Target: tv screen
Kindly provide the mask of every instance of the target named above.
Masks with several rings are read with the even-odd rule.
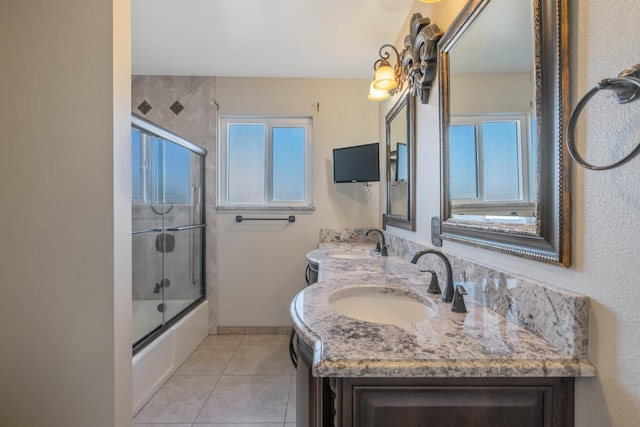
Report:
[[[407,148],[407,144],[403,143],[397,143],[397,157],[396,172],[395,181],[399,182],[408,181],[408,167]]]
[[[334,149],[333,154],[334,178],[334,183],[357,182],[372,182],[380,180],[379,169],[379,143],[370,144]]]

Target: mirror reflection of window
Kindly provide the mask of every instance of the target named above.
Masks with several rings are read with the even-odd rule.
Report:
[[[450,171],[449,190],[451,199],[478,199],[478,171],[476,127],[472,125],[459,125],[457,126],[450,126],[449,138],[449,155]]]
[[[456,44],[450,53],[450,111],[451,115],[449,158],[450,200],[455,213],[517,215],[528,216],[533,215],[534,186],[536,165],[535,146],[535,132],[531,118],[535,116],[533,74],[534,70],[533,5],[530,0],[492,0]]]
[[[570,228],[565,226],[570,210],[567,162],[562,153],[563,131],[569,97],[568,20],[567,2],[560,0],[472,0],[452,23],[438,45],[441,119],[442,165],[442,237],[475,245],[544,261],[569,265],[568,255]]]
[[[397,165],[395,173],[395,182],[406,182],[408,179],[408,166],[407,147],[406,143],[397,142]]]
[[[521,175],[520,152],[519,123],[515,121],[508,122],[492,122],[482,123],[482,165],[484,188],[484,199],[490,201],[523,200],[521,189],[523,182],[528,177]]]
[[[529,184],[535,179],[530,174],[529,160],[530,154],[527,127],[527,118],[523,115],[510,118],[485,118],[481,116],[476,117],[452,118],[452,124],[449,131],[450,154],[450,194],[452,200],[463,200],[481,202],[489,202],[530,201]]]

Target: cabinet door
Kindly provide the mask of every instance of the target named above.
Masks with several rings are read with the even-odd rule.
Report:
[[[434,379],[433,384],[429,384],[429,379],[405,379],[402,385],[399,379],[343,379],[341,402],[343,426],[392,427],[399,426],[414,427],[474,427],[513,427],[543,427],[550,426],[565,427],[573,425],[573,411],[572,386],[561,379],[542,379],[536,384],[534,379]]]

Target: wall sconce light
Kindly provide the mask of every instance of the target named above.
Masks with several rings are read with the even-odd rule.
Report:
[[[434,3],[442,1],[443,0],[419,0],[420,2],[427,3]]]
[[[370,91],[368,97],[369,100],[374,101],[380,101],[388,99],[390,95],[389,91],[385,90],[379,90],[374,87],[374,82],[372,81],[370,85]]]
[[[400,59],[400,55],[395,46],[389,44],[385,44],[380,47],[379,54],[380,58],[376,60],[373,67],[375,72],[374,78],[371,84],[368,99],[379,101],[389,98],[390,95],[400,91],[403,86],[403,80],[402,69]],[[392,65],[389,61],[392,52],[395,54],[395,65]]]
[[[404,44],[404,50],[400,54],[393,44],[383,44],[379,51],[379,58],[374,63],[374,79],[370,86],[368,100],[379,101],[384,100],[401,91],[406,81],[412,95],[416,95],[422,104],[428,103],[431,86],[436,74],[437,44],[443,33],[436,24],[432,23],[428,17],[423,17],[419,12],[412,16],[410,27],[410,34],[405,37]],[[390,64],[391,51],[395,54],[395,65]],[[420,0],[426,2],[435,2],[441,0]]]

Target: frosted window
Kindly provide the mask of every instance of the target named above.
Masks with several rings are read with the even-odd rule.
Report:
[[[220,118],[220,135],[219,144],[220,166],[218,170],[219,188],[219,204],[234,206],[242,205],[257,207],[263,206],[287,208],[293,206],[303,206],[307,207],[312,205],[312,181],[311,118],[265,117],[261,116],[249,117],[233,117],[229,116]]]
[[[272,199],[275,201],[304,201],[305,179],[305,128],[274,128],[272,130]]]
[[[265,159],[266,146],[264,125],[244,124],[230,124],[228,130],[228,203],[233,204],[263,204],[265,200]]]
[[[477,143],[476,138],[476,128],[472,125],[464,126],[450,126],[449,161],[449,171],[450,197],[453,199],[474,199],[478,197]]]
[[[482,139],[484,183],[484,199],[490,201],[521,200],[520,183],[521,170],[519,153],[518,122],[483,122],[482,127]]]

